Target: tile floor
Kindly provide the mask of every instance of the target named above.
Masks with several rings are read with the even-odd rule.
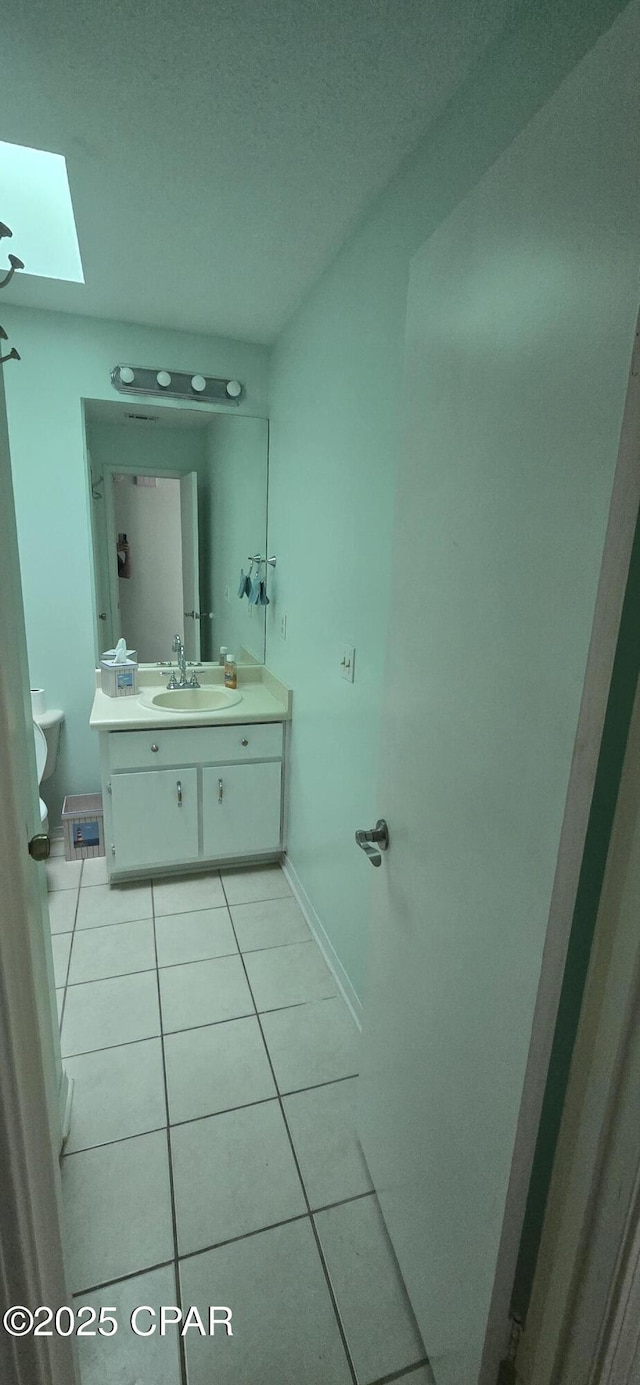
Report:
[[[103,859],[72,865],[55,855],[46,867],[64,1063],[74,1082],[72,1122],[62,1166],[70,1272],[76,1303],[116,1308],[120,1329],[115,1338],[79,1338],[82,1385],[257,1385],[369,1385],[388,1380],[427,1385],[432,1379],[356,1137],[353,1113],[359,1050],[357,1030],[279,867],[207,874],[186,879],[109,888]],[[133,1306],[177,1303],[207,1312],[209,1303],[232,1308],[234,1336],[197,1334],[136,1337],[127,1325]]]

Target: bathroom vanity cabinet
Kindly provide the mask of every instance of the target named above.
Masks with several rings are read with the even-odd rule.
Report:
[[[220,666],[200,666],[197,705],[188,706],[179,690],[174,709],[167,711],[167,688],[155,666],[141,665],[138,671],[138,695],[110,698],[100,688],[98,673],[89,724],[99,735],[106,855],[109,880],[113,882],[227,865],[258,863],[278,859],[284,848],[284,816],[286,751],[293,693],[263,666],[243,669],[238,694],[226,703]],[[212,706],[201,710],[199,703],[208,692]]]
[[[191,867],[276,858],[282,849],[284,722],[115,730],[100,734],[107,861],[110,879]]]

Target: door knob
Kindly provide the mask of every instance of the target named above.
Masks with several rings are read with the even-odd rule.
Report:
[[[28,843],[28,851],[32,858],[37,861],[43,861],[48,859],[50,855],[50,839],[48,835],[41,833],[33,836]]]
[[[355,834],[356,843],[366,854],[374,867],[380,867],[382,858],[380,852],[387,850],[389,843],[389,834],[387,824],[384,819],[379,819],[374,829],[368,830],[357,830]]]

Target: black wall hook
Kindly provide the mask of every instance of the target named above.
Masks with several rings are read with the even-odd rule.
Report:
[[[0,357],[0,364],[12,359],[20,360],[21,358],[19,353],[15,347],[10,350],[8,354]],[[5,329],[0,324],[0,340],[8,341],[8,335]]]
[[[0,282],[0,290],[7,286],[16,271],[24,269],[24,264],[17,256],[10,254],[8,258],[11,267],[5,276]]]

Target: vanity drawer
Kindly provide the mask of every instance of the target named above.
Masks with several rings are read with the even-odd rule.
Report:
[[[111,770],[158,768],[169,765],[228,762],[261,759],[281,758],[283,751],[283,723],[268,723],[207,727],[163,728],[134,731],[113,732],[109,734],[109,760]]]

